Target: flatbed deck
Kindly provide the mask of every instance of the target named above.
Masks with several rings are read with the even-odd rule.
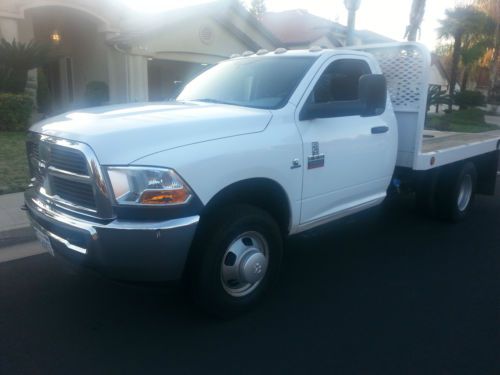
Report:
[[[461,133],[434,131],[424,130],[419,152],[413,169],[418,170],[427,170],[467,159],[492,152],[499,149],[500,143],[500,130],[481,133]]]
[[[422,145],[422,152],[424,153],[437,152],[453,148],[467,146],[481,142],[498,139],[500,135],[500,132],[470,133],[459,133],[435,131],[425,131],[424,133]]]

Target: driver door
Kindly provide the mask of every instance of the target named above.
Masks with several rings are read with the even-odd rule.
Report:
[[[358,56],[350,58],[337,56],[327,64],[310,91],[299,105],[296,121],[303,140],[303,163],[304,167],[301,218],[301,225],[343,216],[379,202],[384,198],[393,173],[397,146],[397,132],[390,124],[387,116],[380,115],[363,117],[359,101],[358,88],[360,76],[373,73],[367,62]],[[300,111],[310,103],[328,103],[336,108],[329,117],[301,120]]]

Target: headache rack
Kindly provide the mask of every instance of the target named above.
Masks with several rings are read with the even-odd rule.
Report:
[[[439,132],[439,139],[435,139],[436,135],[430,132],[424,136],[427,107],[427,102],[431,64],[431,54],[424,45],[412,42],[401,42],[349,47],[347,48],[366,52],[372,55],[378,63],[387,81],[388,91],[398,124],[398,149],[397,166],[409,168],[416,170],[427,170],[491,152],[496,151],[500,145],[500,132],[479,133],[455,133]]]

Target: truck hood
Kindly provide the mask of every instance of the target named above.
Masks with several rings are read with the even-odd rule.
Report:
[[[272,117],[271,111],[229,105],[195,102],[170,102],[168,103],[145,103],[133,105],[122,105],[92,108],[70,112],[39,122],[31,127],[30,131],[86,143],[94,150],[101,164],[107,165],[128,164],[147,155],[191,144],[263,131]]]

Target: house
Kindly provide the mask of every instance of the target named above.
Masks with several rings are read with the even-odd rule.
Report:
[[[448,74],[445,69],[438,55],[431,53],[431,67],[430,72],[429,83],[432,85],[440,86],[441,90],[445,90],[448,91],[449,83],[449,79]]]
[[[282,44],[284,47],[292,49],[307,48],[314,45],[326,48],[334,48],[346,46],[347,27],[343,25],[309,13],[305,10],[301,9],[279,12],[269,12],[264,14],[261,22]],[[355,44],[368,44],[394,42],[394,40],[368,30],[355,31],[354,40]]]
[[[335,48],[344,46],[347,31],[345,26],[311,14],[304,10],[294,10],[277,13],[266,13],[260,23],[236,0],[208,1],[200,5],[156,13],[137,13],[115,0],[0,0],[0,38],[25,42],[33,40],[51,45],[51,60],[41,68],[47,78],[52,100],[53,113],[86,106],[85,93],[88,83],[97,81],[105,83],[109,88],[111,104],[118,103],[164,100],[175,96],[182,84],[208,67],[237,53],[262,49],[273,50],[279,47],[285,47],[291,49],[308,48],[313,45]],[[355,43],[360,44],[391,42],[390,38],[366,30],[355,32]],[[36,72],[30,72],[31,87],[36,87]]]
[[[53,101],[54,112],[85,106],[84,93],[88,82],[101,81],[108,85],[110,93],[110,103],[136,102],[167,99],[175,93],[177,84],[185,81],[207,67],[229,57],[232,53],[265,48],[273,51],[280,42],[236,1],[226,0],[209,2],[201,5],[154,14],[139,14],[113,0],[1,0],[0,5],[0,37],[9,41],[16,40],[22,42],[34,40],[52,45],[51,60],[42,68],[47,77]],[[31,79],[35,79],[31,71]]]

